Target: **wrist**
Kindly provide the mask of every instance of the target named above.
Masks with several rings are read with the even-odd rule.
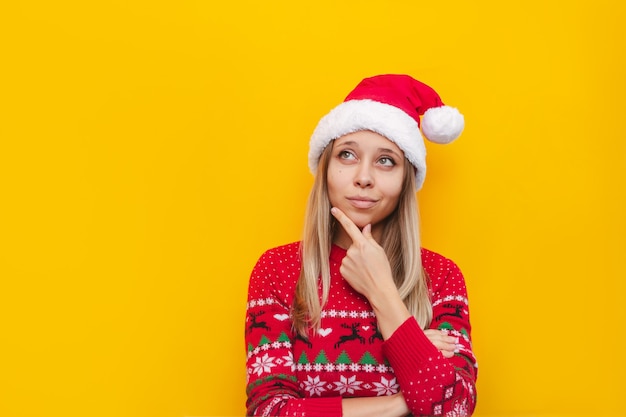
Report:
[[[408,415],[409,410],[402,394],[395,394],[390,396],[346,398],[342,400],[342,413],[344,417],[400,417]]]
[[[368,294],[367,298],[371,306],[375,313],[378,311],[383,311],[393,307],[399,304],[403,304],[402,300],[397,289],[394,284],[384,287],[375,289]]]
[[[394,399],[393,401],[393,405],[394,415],[404,416],[409,415],[410,411],[402,394],[398,392],[398,394],[393,395]]]
[[[401,326],[411,315],[404,303],[400,297],[396,289],[395,295],[389,296],[374,297],[370,302],[371,305],[377,320],[379,330],[384,340],[390,338],[397,328]]]

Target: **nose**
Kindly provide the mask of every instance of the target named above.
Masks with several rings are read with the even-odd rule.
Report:
[[[367,164],[360,164],[359,168],[355,174],[355,180],[354,178],[355,185],[361,188],[367,188],[373,186],[373,179],[370,169]]]

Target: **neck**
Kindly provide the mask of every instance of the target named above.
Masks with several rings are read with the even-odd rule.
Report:
[[[352,244],[352,240],[343,228],[339,225],[337,225],[337,229],[334,234],[332,241],[332,243],[344,249],[348,249]],[[372,235],[375,241],[380,244],[384,225],[382,222],[377,224],[372,227]],[[363,228],[358,228],[361,230]]]

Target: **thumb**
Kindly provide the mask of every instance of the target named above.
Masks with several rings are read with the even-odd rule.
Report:
[[[367,224],[362,230],[362,233],[364,237],[369,239],[372,238],[371,229],[371,224]]]

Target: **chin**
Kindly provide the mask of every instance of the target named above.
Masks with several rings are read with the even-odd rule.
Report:
[[[347,212],[346,214],[359,229],[363,229],[367,224],[372,224],[374,227],[374,223],[372,218],[373,217],[360,214],[359,213]]]

